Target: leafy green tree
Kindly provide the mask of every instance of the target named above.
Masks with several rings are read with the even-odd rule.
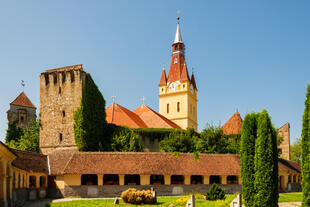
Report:
[[[11,140],[8,144],[9,147],[12,148],[20,150],[35,152],[39,152],[39,142],[40,124],[40,120],[38,119],[32,119],[27,126],[22,127],[22,130],[23,134],[19,140]]]
[[[305,104],[305,108],[303,116],[302,137],[301,143],[302,147],[302,154],[301,158],[302,162],[302,183],[303,197],[303,201],[302,206],[305,207],[309,207],[310,205],[310,83],[307,88]]]
[[[160,151],[165,152],[194,152],[193,143],[193,135],[193,131],[189,129],[190,130],[182,131],[174,131],[161,141],[159,143],[159,147]]]
[[[290,148],[291,160],[296,162],[301,163],[301,138],[297,138],[295,142],[292,144]]]
[[[106,124],[105,101],[101,93],[91,77],[90,74],[86,74],[86,80],[85,85],[82,91],[82,95],[81,102],[80,106],[74,114],[74,118],[75,122],[74,126],[75,140],[79,150],[82,151],[95,151],[104,150],[108,148],[107,144],[105,142],[105,133]]]
[[[6,133],[5,142],[7,144],[12,141],[19,141],[19,140],[23,134],[23,132],[22,128],[17,126],[18,121],[12,121],[14,122],[9,122],[8,124],[8,128]]]
[[[199,138],[194,139],[195,141],[195,151],[202,153],[228,153],[227,149],[229,145],[230,144],[228,140],[223,134],[222,128],[218,126],[218,127],[211,125],[207,125],[207,126],[201,133]]]
[[[241,168],[242,186],[242,190],[244,201],[245,207],[254,207],[254,200],[255,192],[254,188],[255,174],[255,164],[254,160],[255,154],[255,142],[257,138],[257,122],[258,114],[254,113],[250,113],[245,116],[242,126],[241,135],[241,147],[240,151],[241,157]]]
[[[263,110],[260,114],[258,118],[257,127],[257,138],[255,144],[255,173],[254,190],[255,188],[254,205],[256,207],[278,207],[278,162],[277,139],[277,133],[271,122],[271,120],[266,110]]]
[[[112,151],[119,152],[138,152],[142,151],[142,148],[139,143],[139,140],[136,135],[130,128],[122,127],[118,127],[114,128],[116,129],[113,135],[111,146]]]

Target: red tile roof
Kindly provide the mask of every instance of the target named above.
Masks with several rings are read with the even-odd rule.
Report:
[[[174,128],[178,129],[182,128],[180,127],[172,121],[163,116],[147,106],[143,104],[144,105],[142,105],[133,111],[136,114],[145,122],[149,129],[150,128]]]
[[[36,109],[36,108],[32,103],[29,98],[28,98],[24,92],[23,92],[21,93],[20,93],[18,97],[12,102],[10,103],[11,105],[22,106]]]
[[[147,126],[141,118],[136,114],[122,106],[115,103],[112,103],[106,110],[106,119],[108,123],[112,123],[121,126],[125,126],[133,128],[148,128]]]
[[[229,135],[232,134],[237,134],[241,133],[242,123],[243,121],[239,113],[237,112],[223,125],[222,130],[223,128],[223,134]]]
[[[167,84],[167,79],[165,69],[163,68],[160,80],[159,85],[160,86],[166,86]]]
[[[171,62],[168,74],[167,81],[167,82],[171,82],[180,81],[181,74],[183,65],[185,61],[184,55],[180,54],[176,54],[172,56],[171,61]],[[174,63],[174,59],[177,58],[177,63]]]
[[[173,155],[172,153],[150,152],[139,153],[133,152],[84,152],[72,151],[69,153],[62,150],[57,150],[48,156],[51,170],[51,175],[76,174],[141,174],[186,175],[240,175],[240,155],[232,154],[199,154],[199,161],[195,160],[193,154],[187,153],[180,153],[178,157]],[[301,172],[287,164],[289,161],[283,162],[280,159],[279,164],[279,170],[285,170],[294,173],[299,173]]]
[[[180,81],[189,81],[190,80],[188,74],[188,72],[187,67],[185,62],[183,65],[183,66],[181,74]]]
[[[12,163],[12,165],[18,168],[29,172],[33,172],[48,173],[47,158],[47,156],[39,153],[23,151],[14,149],[9,149],[17,156],[16,158]]]

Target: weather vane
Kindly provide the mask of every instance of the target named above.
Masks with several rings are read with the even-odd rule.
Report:
[[[141,100],[142,100],[143,106],[145,104],[146,98],[143,96]]]
[[[24,80],[21,80],[21,84],[23,88],[23,93],[24,91],[25,84]]]
[[[117,95],[116,97],[115,95],[111,97],[113,101],[114,104],[115,102],[115,101],[117,97]]]

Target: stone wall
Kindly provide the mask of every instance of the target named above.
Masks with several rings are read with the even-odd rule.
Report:
[[[130,188],[135,188],[139,190],[149,190],[152,186],[156,192],[157,196],[168,196],[181,195],[193,193],[206,193],[212,185],[156,185],[134,186],[110,186],[106,185],[104,186],[65,186],[64,193],[64,197],[80,197],[84,198],[91,197],[113,197],[120,196],[122,192]],[[218,185],[224,189],[225,189],[226,193],[231,194],[238,192],[241,192],[241,185]]]
[[[75,65],[66,67],[48,70],[41,74],[40,79],[40,106],[41,122],[42,126],[40,132],[40,149],[43,154],[47,154],[51,152],[56,148],[76,148],[74,137],[74,113],[79,106],[82,94],[82,90],[85,84],[85,80],[86,74],[81,65]]]
[[[290,160],[290,125],[291,124],[287,123],[286,124],[282,126],[282,127],[278,129],[278,135],[282,137],[283,139],[283,140],[279,147],[282,151],[281,158],[288,160]]]
[[[19,127],[23,126],[27,126],[29,124],[30,120],[36,118],[36,110],[37,109],[23,106],[10,105],[10,109],[7,112],[7,118],[9,122],[17,121]],[[24,117],[24,121],[22,124],[20,121],[20,116],[22,116]],[[20,110],[22,110],[26,112],[27,113],[24,113],[20,114]]]

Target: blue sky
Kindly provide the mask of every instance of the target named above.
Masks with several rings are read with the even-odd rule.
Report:
[[[132,110],[141,105],[143,95],[147,105],[158,111],[158,84],[163,64],[169,65],[173,40],[176,27],[177,10],[181,10],[181,31],[186,47],[186,60],[190,71],[194,68],[198,89],[198,112],[199,130],[203,129],[207,123],[224,124],[237,109],[243,117],[249,112],[267,109],[275,126],[279,127],[289,121],[291,125],[291,142],[300,137],[306,87],[310,77],[310,1],[272,0],[250,1],[246,0],[180,1],[170,0],[144,1],[140,0],[88,1],[66,0],[40,1],[0,1],[0,86],[1,90],[0,109],[0,139],[4,140],[7,125],[6,112],[9,108],[9,104],[22,90],[20,80],[26,80],[25,92],[39,109],[39,74],[47,69],[76,64],[83,64],[84,69],[91,74],[105,97],[108,106],[112,101],[111,96],[116,95],[118,103]]]

